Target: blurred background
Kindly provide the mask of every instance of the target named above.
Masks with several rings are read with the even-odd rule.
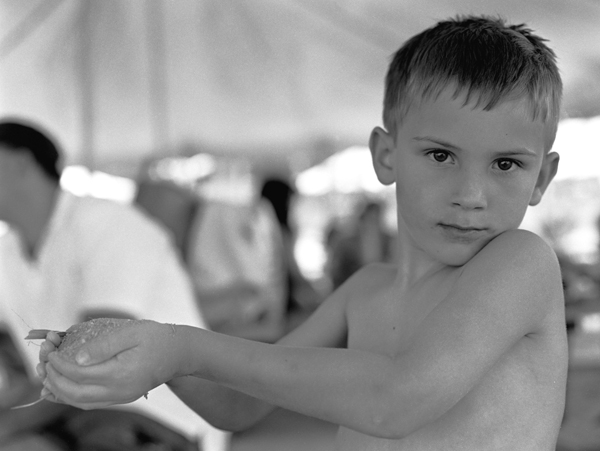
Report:
[[[542,203],[528,213],[522,226],[542,235],[558,252],[563,271],[574,375],[577,368],[588,390],[577,406],[568,402],[563,449],[577,449],[584,436],[600,450],[600,388],[590,397],[589,387],[600,387],[600,321],[600,0],[176,0],[131,1],[121,0],[0,0],[0,117],[14,116],[32,119],[53,133],[65,153],[62,186],[75,193],[139,204],[169,228],[193,275],[199,278],[199,231],[211,217],[215,228],[225,216],[257,204],[265,180],[285,181],[292,193],[285,226],[291,238],[291,251],[299,272],[308,284],[282,314],[287,323],[248,329],[221,324],[228,332],[271,341],[298,322],[353,270],[369,261],[390,259],[395,225],[393,188],[380,186],[375,177],[366,145],[372,127],[380,125],[383,80],[390,57],[404,40],[441,19],[461,13],[500,14],[512,22],[524,22],[547,39],[557,54],[565,86],[563,115],[554,149],[562,156],[559,172]],[[370,236],[359,255],[350,255],[344,243],[356,236]],[[577,399],[577,389],[571,389],[571,400]],[[301,312],[290,321],[289,312]]]

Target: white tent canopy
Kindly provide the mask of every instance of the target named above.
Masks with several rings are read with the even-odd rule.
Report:
[[[379,125],[384,76],[389,57],[405,39],[440,19],[460,13],[499,14],[514,22],[525,22],[547,39],[558,54],[565,85],[565,114],[571,117],[600,116],[600,2],[589,0],[235,0],[163,0],[141,1],[115,0],[0,0],[0,116],[15,115],[36,119],[54,133],[66,151],[67,162],[123,175],[134,175],[141,161],[150,157],[194,154],[200,152],[249,156],[264,165],[298,171],[349,145],[365,145],[372,126]]]

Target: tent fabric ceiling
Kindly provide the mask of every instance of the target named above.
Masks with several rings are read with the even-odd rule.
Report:
[[[499,14],[514,22],[524,22],[548,39],[558,55],[565,86],[564,107],[566,117],[588,117],[600,115],[600,1],[594,0],[193,0],[137,2],[119,0],[0,0],[0,116],[15,115],[35,119],[53,132],[65,149],[68,163],[79,163],[116,173],[131,173],[144,158],[201,152],[249,156],[265,164],[289,166],[294,170],[302,169],[349,145],[365,145],[372,127],[380,123],[383,80],[390,56],[405,39],[442,18],[465,13]]]

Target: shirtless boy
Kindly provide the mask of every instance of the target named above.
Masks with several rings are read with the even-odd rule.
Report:
[[[560,271],[554,253],[540,237],[518,228],[529,205],[536,205],[556,172],[559,156],[551,150],[559,118],[561,83],[553,53],[541,39],[523,26],[509,26],[494,18],[468,17],[445,21],[409,40],[394,57],[387,74],[383,127],[375,127],[369,141],[376,173],[382,184],[396,184],[400,251],[397,265],[376,264],[360,270],[325,301],[310,319],[275,345],[253,342],[190,327],[147,322],[133,325],[87,344],[78,355],[79,364],[69,363],[54,351],[60,339],[51,332],[42,347],[38,371],[45,380],[44,396],[87,409],[135,400],[163,382],[203,417],[221,429],[240,430],[249,427],[278,405],[340,425],[337,448],[344,451],[393,450],[554,450],[563,413],[567,365],[567,345]]]

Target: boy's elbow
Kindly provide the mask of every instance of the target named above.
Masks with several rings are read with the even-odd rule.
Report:
[[[432,393],[427,394],[422,391],[412,389],[405,386],[398,387],[397,382],[391,382],[384,388],[377,390],[379,401],[371,419],[370,430],[365,432],[378,438],[398,440],[405,438],[423,427],[437,420],[444,410],[439,403],[444,403],[444,399],[433,400]]]
[[[404,438],[412,432],[416,430],[409,416],[407,409],[403,408],[406,404],[405,399],[400,398],[392,384],[384,383],[373,385],[371,401],[373,402],[370,414],[367,418],[367,424],[363,425],[364,429],[360,432],[379,438],[396,440]]]
[[[372,436],[383,439],[396,440],[402,439],[409,435],[410,432],[405,429],[404,425],[398,423],[397,419],[391,417],[384,416],[380,417],[375,417],[371,425],[370,429],[364,432]]]
[[[413,432],[421,427],[405,415],[393,411],[391,412],[384,412],[379,416],[374,417],[371,427],[371,431],[368,431],[369,434],[379,438],[385,439],[398,440],[405,438]]]
[[[404,418],[400,418],[394,413],[386,412],[382,412],[379,414],[372,417],[371,424],[363,432],[367,434],[378,438],[396,440],[403,439],[416,429],[410,426]]]

